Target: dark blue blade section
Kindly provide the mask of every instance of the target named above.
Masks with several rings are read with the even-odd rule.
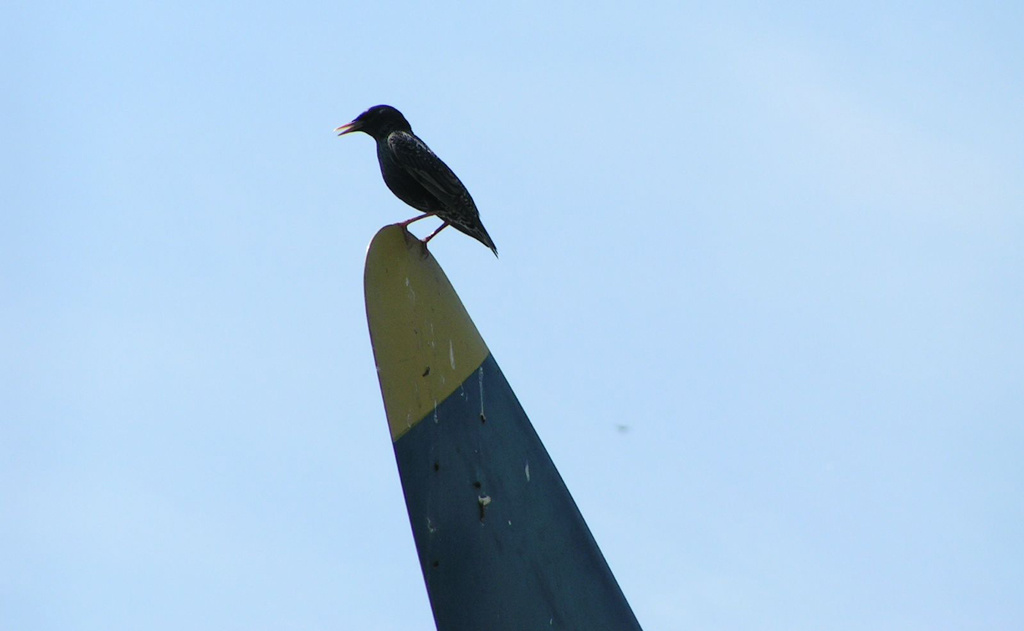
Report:
[[[431,414],[394,442],[395,451],[416,545],[439,631],[610,630],[637,630],[641,629],[576,505],[507,381],[490,355],[476,371]]]

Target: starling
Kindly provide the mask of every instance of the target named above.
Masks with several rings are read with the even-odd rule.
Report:
[[[497,255],[497,250],[481,221],[475,204],[466,188],[450,168],[420,139],[412,132],[410,124],[398,110],[388,105],[377,105],[362,113],[350,123],[334,129],[340,135],[360,131],[372,136],[376,142],[378,158],[383,178],[389,189],[401,200],[424,213],[402,223],[403,226],[430,216],[436,216],[443,221],[442,225],[423,241],[428,241],[449,225],[481,242]]]

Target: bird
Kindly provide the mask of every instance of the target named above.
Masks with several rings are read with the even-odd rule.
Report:
[[[435,216],[442,220],[442,225],[424,240],[425,244],[449,225],[481,242],[497,256],[497,249],[480,219],[478,210],[469,192],[452,170],[418,137],[414,134],[408,121],[398,109],[388,105],[378,105],[368,109],[349,123],[338,127],[334,131],[340,136],[355,132],[364,132],[376,141],[377,156],[384,182],[396,197],[424,214],[400,223],[403,227],[430,216]]]

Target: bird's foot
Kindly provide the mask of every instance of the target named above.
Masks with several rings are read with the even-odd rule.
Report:
[[[426,244],[440,232],[450,224],[446,220],[441,226],[423,240],[423,243]]]
[[[403,227],[407,227],[409,225],[413,223],[421,220],[428,217],[434,216],[434,213],[426,213],[410,219],[397,224]]]

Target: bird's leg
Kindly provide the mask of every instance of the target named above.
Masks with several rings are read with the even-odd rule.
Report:
[[[442,223],[442,225],[427,237],[423,241],[424,244],[428,243],[431,239],[450,224],[446,221]]]
[[[398,225],[405,227],[413,223],[428,217],[434,216],[436,213],[426,213],[410,219],[402,222]]]

